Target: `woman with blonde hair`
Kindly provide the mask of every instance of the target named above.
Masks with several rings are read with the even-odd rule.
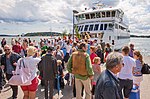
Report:
[[[134,67],[133,76],[134,74],[133,80],[133,84],[137,85],[135,86],[140,86],[140,82],[144,79],[143,78],[141,71],[143,64],[143,57],[140,52],[140,51],[135,50],[133,53],[133,57],[134,57],[136,63],[136,67]]]
[[[37,71],[37,64],[42,60],[39,58],[35,58],[33,57],[37,51],[37,49],[35,47],[31,46],[30,45],[27,49],[27,57],[19,59],[18,62],[19,64],[21,60],[23,61],[25,66],[28,67],[29,71],[31,74],[30,80],[32,84],[31,85],[21,86],[21,88],[23,91],[24,95],[23,99],[35,99],[36,93],[36,91],[38,87]]]

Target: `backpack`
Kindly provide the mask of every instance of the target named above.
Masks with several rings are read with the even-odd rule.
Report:
[[[29,69],[26,65],[25,67],[24,60],[22,57],[17,63],[17,65],[16,69],[13,74],[13,75],[8,82],[8,84],[13,85],[19,85],[24,86],[32,84],[30,78],[31,78],[31,74]]]
[[[143,67],[142,65],[141,73],[144,74],[150,74],[150,66],[149,65],[144,63]]]

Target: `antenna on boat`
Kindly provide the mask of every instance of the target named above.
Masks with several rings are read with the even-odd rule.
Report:
[[[97,9],[100,9],[104,7],[105,6],[102,2],[102,0],[100,0],[94,3],[91,3],[95,6],[96,6]],[[94,8],[96,7],[91,7]],[[94,9],[93,8],[93,10],[94,10]]]

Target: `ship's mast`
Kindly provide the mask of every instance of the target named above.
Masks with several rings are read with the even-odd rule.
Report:
[[[102,0],[98,0],[100,1],[93,3],[93,5],[96,9],[100,9],[104,7],[105,6],[102,2]]]

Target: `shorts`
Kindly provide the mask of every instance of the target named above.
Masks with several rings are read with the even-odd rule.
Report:
[[[31,82],[33,83],[30,85],[25,86],[21,86],[21,89],[24,91],[36,91],[38,87],[38,80],[36,76]]]
[[[123,93],[125,98],[129,98],[129,96],[133,86],[133,80],[127,79],[120,79],[119,78],[120,82],[119,81],[121,89],[123,89]]]

